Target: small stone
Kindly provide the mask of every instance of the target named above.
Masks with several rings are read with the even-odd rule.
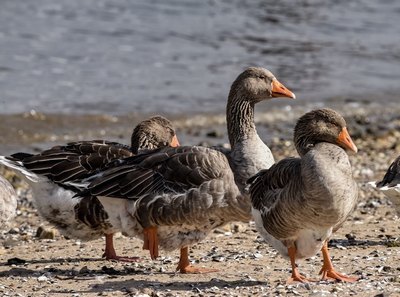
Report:
[[[20,229],[15,227],[15,228],[10,229],[8,233],[11,234],[19,234],[20,233]]]
[[[7,260],[7,265],[22,265],[26,263],[26,260],[15,257]]]
[[[83,266],[79,271],[79,274],[86,274],[90,273],[90,271],[87,266]]]
[[[45,282],[49,280],[47,276],[43,275],[39,277],[36,279],[40,282]]]
[[[238,233],[240,233],[246,231],[246,229],[247,229],[245,224],[235,223],[234,223],[232,227],[233,232]]]
[[[46,228],[42,226],[39,226],[36,232],[36,237],[38,237],[40,239],[56,239],[54,238],[58,235],[58,231],[56,229],[52,228]]]
[[[254,253],[253,256],[258,259],[261,258],[263,258],[263,255],[260,253]]]
[[[213,256],[212,259],[212,261],[217,262],[221,262],[225,261],[225,257],[221,256]]]

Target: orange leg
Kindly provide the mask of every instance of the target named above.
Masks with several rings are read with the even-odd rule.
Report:
[[[188,256],[189,251],[188,247],[185,247],[180,249],[180,258],[179,263],[176,269],[178,272],[178,269],[181,273],[190,274],[194,274],[207,273],[216,272],[219,270],[215,269],[201,268],[190,265],[189,258],[189,254]]]
[[[117,256],[113,245],[113,234],[106,234],[105,236],[106,240],[105,251],[103,255],[107,260],[114,260],[128,262],[136,262],[142,260],[138,257],[123,257]]]
[[[319,273],[320,274],[322,274],[322,280],[326,280],[331,279],[346,282],[354,282],[358,280],[358,278],[356,277],[352,277],[346,276],[335,271],[332,264],[328,251],[328,245],[327,241],[326,241],[321,249],[323,257],[323,266]]]
[[[148,250],[150,251],[150,255],[152,260],[154,260],[159,256],[158,249],[159,245],[157,233],[157,227],[151,227],[143,229],[144,238],[143,249]]]
[[[288,248],[288,252],[290,259],[292,269],[292,273],[291,277],[287,280],[287,284],[289,284],[293,283],[297,281],[302,283],[306,283],[314,280],[307,279],[305,276],[304,276],[300,274],[296,266],[295,261],[296,251],[296,247],[293,246]]]

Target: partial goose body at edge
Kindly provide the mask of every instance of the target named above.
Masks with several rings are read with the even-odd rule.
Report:
[[[17,202],[17,194],[12,186],[4,177],[0,176],[0,229],[4,229],[10,221],[14,218],[16,214]]]
[[[398,156],[389,167],[382,180],[378,182],[374,182],[368,183],[385,194],[393,204],[399,216],[400,214],[400,156]]]
[[[65,146],[56,146],[37,155],[21,154],[16,154],[16,157],[20,157],[23,161],[16,159],[0,157],[0,162],[21,173],[30,186],[34,195],[35,205],[41,216],[51,223],[65,236],[87,241],[93,240],[101,237],[105,234],[112,234],[119,231],[108,222],[107,214],[97,197],[74,197],[79,190],[63,183],[74,178],[82,178],[111,161],[133,155],[128,146],[112,142],[97,141],[82,141],[70,143]]]

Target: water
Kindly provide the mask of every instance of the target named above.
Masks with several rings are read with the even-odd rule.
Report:
[[[56,1],[52,0],[2,0],[0,6],[0,114],[20,113],[33,109],[47,113],[83,114],[94,113],[123,114],[129,112],[179,114],[217,112],[223,113],[227,95],[231,82],[248,65],[266,66],[300,98],[297,104],[351,97],[357,100],[395,100],[399,98],[400,63],[400,1],[390,0],[327,1],[319,0],[252,1],[248,0],[214,1],[177,0],[173,1],[71,0]]]

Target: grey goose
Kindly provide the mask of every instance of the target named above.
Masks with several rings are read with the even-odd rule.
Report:
[[[320,273],[323,280],[332,279],[351,282],[357,279],[343,275],[335,271],[330,260],[328,252],[328,241],[332,233],[336,231],[344,222],[354,209],[358,195],[358,187],[352,175],[352,169],[346,150],[357,152],[357,148],[351,138],[347,130],[345,121],[341,115],[332,109],[319,109],[307,113],[298,120],[294,130],[294,143],[300,158],[287,158],[280,161],[267,170],[263,170],[249,180],[252,206],[252,211],[256,226],[262,237],[284,256],[290,258],[292,269],[292,274],[289,283],[294,281],[305,282],[310,281],[299,273],[295,263],[297,259],[312,257],[321,249],[323,257],[323,266]]]
[[[179,145],[175,132],[170,121],[160,116],[154,116],[138,124],[133,131],[130,147],[122,144],[101,140],[72,142],[65,145],[56,146],[35,155],[23,153],[18,153],[8,157],[0,157],[0,163],[13,169],[23,177],[30,184],[37,209],[42,216],[60,230],[61,234],[67,237],[89,241],[105,236],[106,242],[104,255],[106,259],[110,259],[125,261],[137,260],[137,258],[129,258],[117,256],[113,244],[113,234],[119,231],[109,223],[108,215],[99,201],[95,196],[73,198],[79,190],[71,184],[89,176],[113,161],[132,156],[143,150],[149,150],[169,145],[174,146]]]
[[[0,230],[4,230],[8,225],[9,222],[14,218],[16,214],[17,202],[17,195],[12,185],[2,176],[0,176]]]
[[[211,230],[232,221],[241,221],[248,222],[251,218],[251,206],[249,196],[245,189],[247,179],[262,169],[268,168],[275,162],[270,150],[258,136],[254,122],[254,107],[256,103],[276,97],[284,97],[295,98],[295,95],[281,84],[270,71],[259,67],[250,67],[240,74],[232,84],[228,99],[226,111],[228,136],[231,146],[231,151],[224,153],[216,149],[197,146],[186,146],[174,148],[164,148],[157,151],[125,159],[114,166],[90,178],[88,188],[80,194],[97,196],[109,214],[111,223],[128,235],[144,238],[144,248],[149,249],[152,260],[158,257],[159,247],[167,251],[180,249],[180,259],[177,269],[182,273],[204,273],[216,270],[191,266],[187,255],[189,246],[204,239]]]

